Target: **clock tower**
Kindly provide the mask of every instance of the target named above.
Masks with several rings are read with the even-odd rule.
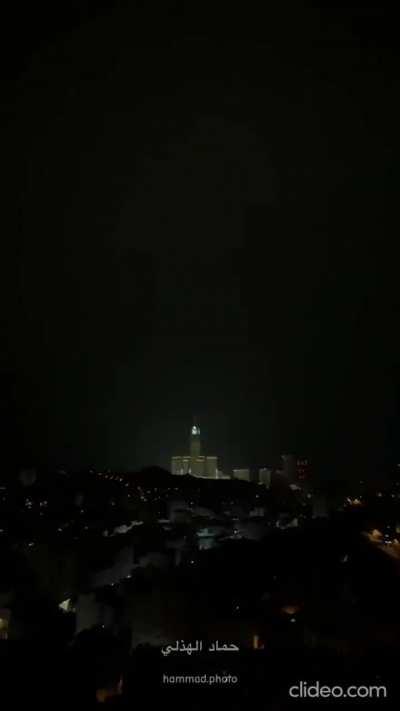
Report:
[[[200,429],[195,423],[194,419],[194,423],[191,429],[190,446],[190,456],[192,460],[193,460],[200,456],[201,452]]]

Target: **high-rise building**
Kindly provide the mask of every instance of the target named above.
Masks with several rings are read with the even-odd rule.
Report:
[[[306,458],[298,458],[296,463],[297,477],[298,481],[306,481],[310,479],[311,473],[311,468],[309,460]]]
[[[271,485],[272,469],[270,468],[265,467],[260,469],[259,470],[259,484],[264,486],[268,489],[269,489]]]
[[[200,457],[201,451],[200,429],[195,423],[191,429],[190,448],[190,456],[192,460]]]
[[[173,456],[171,460],[171,473],[175,475],[182,475],[190,473],[190,456]]]
[[[218,478],[218,462],[217,457],[214,456],[210,456],[206,458],[206,469],[207,477],[214,478]]]
[[[283,473],[287,480],[294,483],[296,476],[296,460],[293,454],[283,454],[281,457],[283,464]]]
[[[233,478],[245,481],[250,481],[250,469],[248,468],[244,468],[240,469],[234,469],[233,472]]]
[[[191,474],[193,476],[207,478],[218,478],[218,459],[214,456],[205,456],[201,454],[201,437],[200,428],[195,422],[191,428],[190,441],[190,454],[181,456],[173,456],[171,462],[171,470],[172,474],[177,475]]]

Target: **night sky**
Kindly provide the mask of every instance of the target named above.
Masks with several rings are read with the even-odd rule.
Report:
[[[2,312],[5,338],[1,366],[5,458],[16,465],[31,461],[50,465],[135,467],[152,464],[168,466],[171,455],[185,452],[193,413],[198,416],[207,453],[220,456],[224,467],[267,464],[283,450],[311,456],[321,477],[357,475],[366,468],[374,474],[398,454],[399,411],[398,258],[399,73],[394,20],[385,9],[316,9],[297,3],[272,5],[265,16],[227,5],[212,13],[211,4],[160,3],[61,4],[51,11],[41,5],[22,22],[15,9],[3,29],[3,207]]]

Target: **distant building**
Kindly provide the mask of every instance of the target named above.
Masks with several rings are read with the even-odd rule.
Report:
[[[252,518],[264,517],[266,514],[266,510],[264,506],[262,506],[258,505],[249,511],[249,517]]]
[[[217,457],[215,456],[210,456],[206,458],[206,471],[207,477],[213,478],[217,478],[218,474],[218,464]]]
[[[190,456],[173,456],[171,462],[171,473],[175,475],[179,475],[188,474],[190,470]]]
[[[259,484],[264,486],[268,489],[269,489],[271,485],[272,470],[273,469],[264,467],[264,468],[259,469],[258,478]]]
[[[37,477],[37,473],[35,468],[27,468],[19,471],[19,479],[20,483],[24,486],[31,486],[36,483]]]
[[[224,474],[221,470],[217,470],[217,477],[218,479],[222,479],[226,480],[229,479],[229,480],[233,478],[228,474]]]
[[[250,469],[248,468],[245,468],[241,469],[234,469],[233,472],[233,478],[245,481],[250,481]]]
[[[296,460],[293,454],[283,454],[281,457],[283,464],[283,474],[289,481],[293,482],[296,477]]]
[[[84,497],[85,499],[83,492],[79,491],[80,492],[77,492],[75,496],[74,501],[75,506],[79,507],[80,508],[83,506],[84,502]]]
[[[309,460],[306,458],[300,457],[302,458],[297,458],[296,464],[297,478],[300,481],[306,481],[310,479],[310,472],[311,468]]]
[[[218,478],[218,460],[216,456],[205,456],[201,454],[201,449],[200,428],[195,423],[191,429],[190,442],[190,454],[181,456],[173,456],[171,462],[171,472],[175,475],[182,475],[189,474],[196,477],[209,478],[215,479]]]

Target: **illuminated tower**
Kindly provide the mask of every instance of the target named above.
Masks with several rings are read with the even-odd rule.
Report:
[[[216,456],[207,456],[201,455],[201,449],[200,428],[194,419],[190,434],[190,451],[189,455],[185,455],[173,456],[171,462],[171,472],[176,475],[182,475],[189,474],[195,477],[218,479],[218,461]]]
[[[195,419],[191,430],[190,445],[190,456],[193,461],[199,457],[200,457],[201,452],[200,429],[195,423]]]

